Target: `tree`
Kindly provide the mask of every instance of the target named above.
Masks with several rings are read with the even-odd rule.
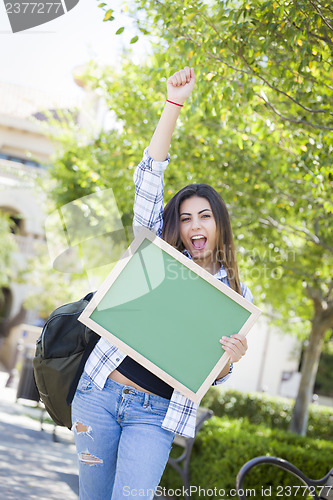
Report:
[[[322,353],[319,367],[316,379],[315,386],[315,393],[324,396],[329,397],[333,397],[333,374],[331,369],[333,362],[333,343],[331,337],[325,344]]]
[[[308,338],[308,346],[302,368],[302,377],[291,429],[305,435],[307,420],[307,408],[311,398],[324,337],[333,325],[332,230],[330,219],[332,208],[331,190],[333,177],[331,166],[333,116],[330,110],[332,58],[332,32],[329,16],[331,9],[328,2],[301,1],[292,3],[273,1],[266,2],[252,1],[236,5],[231,2],[193,2],[176,0],[172,3],[156,1],[136,2],[142,9],[138,22],[140,31],[160,37],[147,66],[125,62],[120,74],[91,67],[90,85],[104,92],[122,127],[100,136],[84,148],[74,145],[59,161],[53,172],[68,199],[79,193],[111,186],[115,187],[121,208],[129,220],[132,200],[132,170],[151,135],[163,103],[166,76],[185,63],[195,66],[198,76],[196,94],[187,117],[186,109],[172,145],[173,162],[166,173],[167,199],[188,181],[212,183],[221,192],[230,209],[246,276],[242,279],[252,285],[256,299],[272,305],[277,323]]]
[[[157,26],[162,37],[172,49],[168,54],[169,64],[186,57],[190,64],[201,68],[202,73],[213,85],[202,89],[197,95],[213,115],[222,114],[222,120],[237,133],[240,148],[245,154],[243,160],[247,166],[257,167],[256,178],[248,183],[251,174],[244,177],[246,185],[241,188],[243,195],[254,195],[265,203],[256,203],[255,212],[247,208],[250,222],[256,217],[258,222],[252,225],[251,232],[257,243],[262,236],[284,255],[293,247],[296,262],[282,262],[281,267],[299,297],[303,295],[304,302],[311,301],[313,309],[312,317],[305,314],[311,324],[307,350],[304,358],[301,383],[294,409],[291,430],[305,435],[307,420],[307,408],[311,398],[324,337],[333,324],[333,283],[329,271],[332,260],[332,227],[329,220],[332,209],[331,189],[333,177],[331,167],[333,116],[330,105],[332,94],[332,53],[333,39],[332,10],[328,1],[302,0],[297,2],[275,1],[246,1],[240,4],[233,2],[175,2],[171,5],[162,1],[137,2],[147,13],[148,23],[142,28],[151,32],[150,26]],[[278,292],[276,285],[266,289],[268,299],[274,304],[278,296],[288,306],[291,302],[287,294]],[[263,170],[267,164],[267,147],[256,145],[257,139],[269,146],[276,164],[270,167],[268,176]],[[228,181],[235,188],[239,187],[240,164],[237,170],[228,168]],[[284,318],[291,317],[284,308],[278,307]],[[258,149],[255,161],[247,161]],[[278,148],[280,158],[273,155]],[[244,140],[249,147],[245,153]],[[272,259],[268,259],[267,264],[271,267]],[[232,181],[233,170],[236,175]]]
[[[1,240],[0,253],[0,348],[3,339],[7,334],[8,330],[7,326],[6,309],[6,292],[8,292],[8,286],[11,280],[13,272],[12,271],[12,263],[14,252],[18,249],[12,235],[13,223],[8,214],[4,213],[0,211],[0,236]]]
[[[12,234],[12,229],[13,225],[8,215],[0,211],[0,236],[1,240],[0,253],[0,288],[8,286],[11,276],[11,261],[13,254],[17,248],[14,240]]]

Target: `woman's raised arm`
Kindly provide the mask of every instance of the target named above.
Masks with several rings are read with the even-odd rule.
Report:
[[[194,87],[195,81],[194,68],[185,67],[184,69],[173,74],[167,81],[167,101],[172,101],[166,103],[158,124],[154,133],[148,149],[148,153],[150,157],[157,161],[163,161],[166,159],[169,149],[173,132],[182,106],[191,93]]]

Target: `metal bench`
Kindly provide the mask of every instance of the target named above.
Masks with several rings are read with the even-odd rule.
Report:
[[[258,465],[265,464],[276,466],[292,474],[302,481],[308,488],[308,493],[312,498],[314,500],[333,500],[333,467],[328,473],[328,474],[321,479],[315,480],[309,478],[300,470],[295,466],[289,462],[280,458],[265,456],[260,456],[248,461],[241,469],[238,474],[236,481],[236,485],[238,496],[240,500],[246,500],[243,487],[245,478],[249,471]]]
[[[193,438],[189,438],[177,435],[175,437],[173,443],[185,449],[178,458],[169,457],[168,462],[180,475],[184,486],[186,491],[190,486],[190,474],[189,470],[191,454],[195,439],[204,422],[209,419],[213,416],[213,411],[203,407],[199,407],[197,411],[196,420],[195,435]],[[183,496],[186,500],[189,498],[188,494]]]

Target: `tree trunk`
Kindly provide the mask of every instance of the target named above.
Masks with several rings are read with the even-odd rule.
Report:
[[[293,411],[290,427],[290,431],[302,435],[306,434],[308,418],[308,408],[312,399],[313,391],[325,334],[326,330],[326,326],[320,319],[315,317],[312,323],[312,327],[307,348],[305,354],[301,370],[301,376],[300,385]]]

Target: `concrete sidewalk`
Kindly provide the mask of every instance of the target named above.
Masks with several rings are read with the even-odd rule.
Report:
[[[39,419],[41,412],[35,403],[24,400],[16,401],[16,389],[5,387],[8,377],[8,373],[0,370],[0,499],[13,500],[25,499],[56,500],[62,499],[73,500],[78,500],[78,474],[77,457],[72,433],[67,429],[56,427],[57,442],[53,442],[53,434],[54,426],[50,424],[43,424],[44,431],[41,431],[41,425]]]

